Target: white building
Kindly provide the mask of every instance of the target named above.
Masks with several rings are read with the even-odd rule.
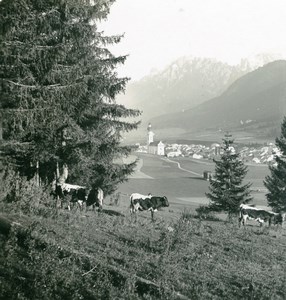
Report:
[[[161,155],[164,156],[165,154],[165,144],[161,141],[154,141],[154,132],[150,129],[152,129],[151,123],[149,123],[147,129],[147,148],[148,148],[147,152],[151,154]]]

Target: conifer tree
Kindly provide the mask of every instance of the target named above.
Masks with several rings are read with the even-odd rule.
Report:
[[[120,143],[123,133],[137,128],[138,122],[125,122],[126,117],[135,117],[141,113],[137,110],[129,109],[115,102],[116,95],[123,91],[129,78],[118,78],[115,67],[125,62],[126,56],[115,57],[108,49],[108,45],[120,42],[121,36],[106,36],[98,28],[98,23],[107,18],[113,0],[1,0],[0,5],[0,67],[1,101],[0,106],[3,122],[4,151],[15,160],[23,174],[33,172],[36,161],[40,162],[40,176],[51,181],[54,174],[56,162],[69,164],[71,180],[79,184],[100,184],[108,190],[114,189],[117,183],[123,181],[132,171],[135,164],[115,164],[115,160],[130,153],[131,148]]]
[[[268,193],[266,195],[269,207],[272,207],[275,212],[286,212],[286,118],[285,116],[281,125],[281,136],[276,138],[276,145],[281,152],[281,156],[276,154],[275,159],[275,164],[269,166],[270,171],[270,175],[266,176],[264,183],[265,187],[268,189]]]
[[[209,192],[205,194],[211,201],[209,206],[210,210],[219,212],[223,211],[227,212],[230,217],[238,212],[240,204],[249,202],[252,198],[250,195],[250,183],[243,184],[244,177],[247,173],[247,168],[239,157],[239,153],[235,153],[233,146],[234,140],[232,139],[230,134],[226,134],[223,139],[222,152],[220,159],[214,159],[215,167],[215,174],[210,180]]]

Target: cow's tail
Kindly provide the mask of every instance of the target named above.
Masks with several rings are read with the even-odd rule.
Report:
[[[243,204],[241,204],[239,208],[239,226],[240,228],[243,219],[243,215],[242,211],[245,205]]]
[[[130,213],[133,213],[134,211],[133,197],[133,194],[131,194],[130,197]]]

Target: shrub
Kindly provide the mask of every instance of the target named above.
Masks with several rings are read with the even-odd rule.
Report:
[[[8,212],[17,212],[30,215],[28,214],[44,215],[53,216],[57,213],[55,208],[55,202],[50,194],[50,190],[44,186],[38,186],[35,181],[29,180],[25,177],[21,177],[18,173],[10,169],[8,169],[0,175],[3,177],[0,180],[0,210]]]
[[[220,219],[214,215],[214,213],[209,206],[201,205],[196,209],[197,217],[198,218],[202,220],[216,221]]]

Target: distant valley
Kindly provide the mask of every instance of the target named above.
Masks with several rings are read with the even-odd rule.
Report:
[[[157,117],[150,120],[157,129],[164,128],[179,128],[188,131],[207,131],[211,130],[216,131],[222,130],[239,131],[243,130],[267,137],[276,136],[279,132],[279,127],[283,117],[286,113],[286,61],[276,61],[247,74],[237,80],[223,93],[219,96],[209,100],[191,109],[184,111]]]
[[[139,81],[129,85],[123,100],[125,105],[143,110],[141,118],[142,124],[138,131],[128,135],[127,139],[132,140],[145,138],[146,126],[150,121],[158,136],[157,139],[176,138],[191,139],[197,132],[208,132],[214,133],[227,130],[248,133],[257,137],[263,136],[269,138],[279,134],[280,124],[284,115],[286,115],[286,92],[285,88],[286,82],[286,61],[280,60],[270,63],[274,58],[269,55],[259,56],[259,61],[253,62],[244,59],[238,66],[233,66],[211,59],[193,58],[189,59],[183,58],[176,61],[164,70],[146,77]]]

